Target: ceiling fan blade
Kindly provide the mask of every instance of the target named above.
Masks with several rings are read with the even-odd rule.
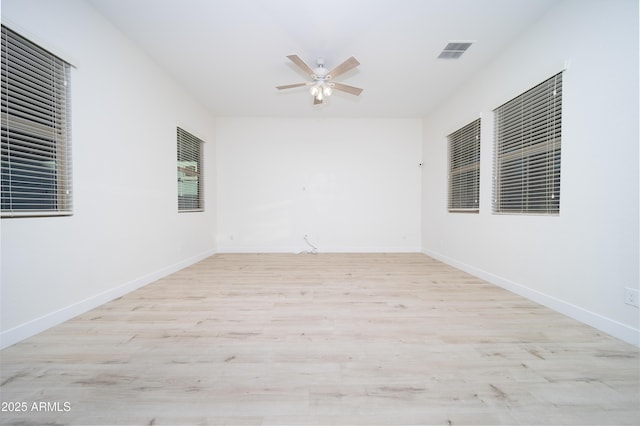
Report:
[[[314,97],[314,105],[323,104],[323,100],[321,100],[316,97]]]
[[[287,58],[294,62],[298,67],[311,76],[315,75],[314,71],[301,59],[296,55],[288,55]]]
[[[299,83],[286,85],[276,86],[276,88],[280,90],[298,87],[305,86],[309,84],[309,83],[304,82],[306,83]]]
[[[352,56],[336,67],[327,74],[333,78],[350,70],[360,65],[359,61],[354,57]]]
[[[335,82],[331,83],[334,89],[352,94],[357,96],[360,95],[363,90],[363,89],[352,86],[339,83]]]

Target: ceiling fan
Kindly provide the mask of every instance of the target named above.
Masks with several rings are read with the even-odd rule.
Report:
[[[333,81],[335,77],[353,69],[361,64],[352,56],[334,68],[329,71],[324,67],[324,58],[319,57],[316,62],[317,66],[314,70],[296,55],[289,55],[288,58],[307,74],[311,77],[312,81],[308,82],[277,86],[276,88],[280,90],[294,88],[304,86],[311,86],[310,92],[314,99],[314,105],[322,104],[327,97],[331,95],[333,89],[359,96],[363,89]]]

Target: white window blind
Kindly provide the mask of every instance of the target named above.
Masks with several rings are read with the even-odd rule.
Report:
[[[494,110],[495,124],[494,201],[494,213],[532,214],[559,214],[560,207],[561,136],[562,102],[562,72],[540,84]]]
[[[177,129],[177,165],[178,187],[178,211],[203,211],[202,173],[202,145],[203,141],[179,127]]]
[[[72,177],[70,135],[70,102],[69,83],[70,65],[6,27],[2,26],[2,54],[1,167],[1,209],[3,217],[22,216],[67,215],[72,213]]]
[[[448,136],[449,156],[449,182],[448,211],[453,212],[479,212],[479,206],[480,149],[480,119],[477,119]]]

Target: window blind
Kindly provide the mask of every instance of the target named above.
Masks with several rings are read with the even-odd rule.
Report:
[[[449,180],[448,211],[453,212],[479,212],[479,206],[480,149],[480,119],[477,119],[448,136],[449,158]]]
[[[2,92],[1,123],[1,206],[2,216],[64,215],[72,213],[72,177],[70,135],[70,102],[69,83],[70,65],[6,27],[1,26],[2,54],[1,88]]]
[[[549,214],[559,214],[560,206],[561,139],[562,103],[562,73],[559,73],[494,110],[495,128],[494,211],[498,213]]]
[[[202,159],[202,140],[179,127],[177,129],[177,164],[178,186],[178,211],[203,211],[202,175],[201,163]]]

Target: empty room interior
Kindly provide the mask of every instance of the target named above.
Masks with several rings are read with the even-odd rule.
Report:
[[[2,0],[2,152],[0,425],[229,424],[282,425],[640,424],[639,2],[635,0],[223,0]]]

